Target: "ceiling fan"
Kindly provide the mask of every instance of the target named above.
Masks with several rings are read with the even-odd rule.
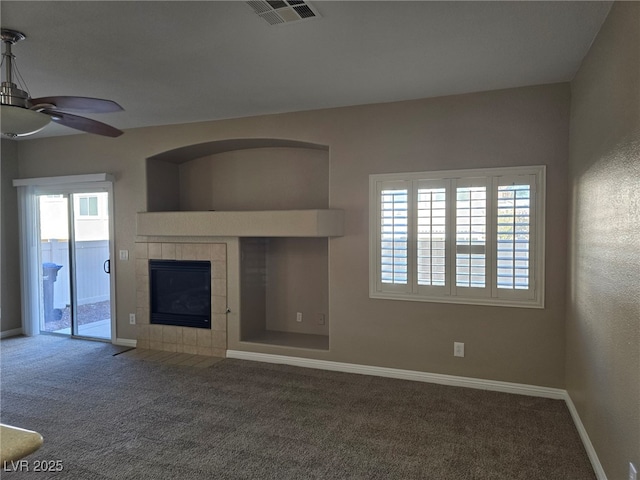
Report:
[[[123,132],[111,126],[92,119],[76,115],[74,113],[105,113],[121,111],[124,109],[114,101],[96,98],[69,96],[55,96],[36,98],[31,98],[25,86],[21,85],[24,90],[20,88],[13,81],[21,78],[13,63],[14,57],[11,50],[12,45],[26,38],[23,33],[9,29],[1,28],[1,38],[5,48],[1,58],[5,68],[5,78],[0,87],[1,130],[3,136],[11,138],[29,135],[41,130],[51,121],[78,130],[103,136],[114,137],[120,136]]]

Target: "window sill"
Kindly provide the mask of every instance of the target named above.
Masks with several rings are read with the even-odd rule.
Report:
[[[493,298],[446,297],[430,297],[405,294],[378,292],[370,292],[370,298],[375,299],[410,301],[418,302],[439,303],[488,306],[520,308],[544,309],[544,299],[522,300],[513,300]]]

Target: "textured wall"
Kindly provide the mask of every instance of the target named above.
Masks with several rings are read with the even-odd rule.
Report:
[[[282,138],[329,146],[329,207],[345,210],[345,236],[329,240],[329,307],[331,352],[318,352],[300,349],[288,354],[331,360],[556,387],[564,387],[565,319],[567,167],[570,93],[568,83],[402,102],[291,113],[211,122],[135,129],[116,139],[82,135],[20,141],[20,177],[34,177],[106,171],[115,174],[115,249],[133,249],[136,231],[136,212],[146,210],[145,158],[176,148],[217,140],[247,138]],[[526,165],[547,164],[547,177],[546,308],[542,310],[369,299],[368,293],[368,175],[374,173]],[[131,262],[115,261],[117,289],[117,337],[136,338],[133,326],[128,325],[128,313],[135,311],[135,271]],[[453,357],[453,341],[466,342],[466,357]],[[252,351],[285,353],[266,345],[254,345]]]
[[[265,329],[266,309],[266,258],[267,240],[263,238],[241,238],[240,243],[241,255],[240,270],[240,293],[242,317],[240,338],[246,340],[260,334]]]
[[[219,211],[309,209],[327,208],[329,189],[329,165],[328,152],[323,150],[296,148],[251,148],[221,153],[183,163],[179,166],[180,188],[180,210],[186,211],[213,210]]]
[[[0,167],[0,197],[0,222],[0,303],[2,311],[0,331],[7,331],[21,328],[20,272],[19,267],[19,246],[17,200],[17,190],[12,184],[12,180],[18,176],[18,150],[16,142],[2,139]]]
[[[180,203],[179,180],[180,177],[178,164],[157,160],[147,160],[146,177],[147,205],[147,211],[176,211],[180,210]]]
[[[266,258],[267,275],[266,296],[266,328],[270,330],[325,335],[329,334],[328,301],[328,240],[324,238],[270,238],[267,243]],[[320,314],[325,314],[325,325],[319,325],[318,319]],[[303,313],[303,320],[300,324],[296,320],[297,312]]]
[[[627,479],[628,461],[640,464],[640,2],[620,2],[615,4],[572,84],[570,144],[570,257],[567,328],[567,387],[609,479]]]

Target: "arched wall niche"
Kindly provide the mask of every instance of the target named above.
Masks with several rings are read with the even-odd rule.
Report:
[[[236,341],[300,348],[329,350],[329,236],[342,235],[342,211],[329,210],[329,147],[295,140],[254,138],[222,140],[181,147],[149,157],[146,162],[147,212],[138,214],[138,232],[141,241],[172,243],[177,236],[202,237],[197,243],[218,243],[210,237],[221,237],[220,241],[227,244],[227,276],[238,279],[224,285],[232,309],[227,314],[227,329]],[[297,320],[301,313],[305,321]]]
[[[329,146],[287,139],[261,138],[220,140],[185,146],[159,153],[146,160],[147,212],[223,210],[227,211],[262,210],[328,209],[329,175]]]

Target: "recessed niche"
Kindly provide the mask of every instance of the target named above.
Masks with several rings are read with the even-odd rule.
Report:
[[[238,329],[240,344],[259,344],[279,347],[329,350],[328,282],[329,238],[343,235],[344,212],[329,209],[329,150],[327,146],[291,140],[267,139],[236,139],[217,141],[183,147],[147,158],[147,211],[138,214],[138,235],[149,237],[234,237],[239,239],[240,260],[238,269],[240,309]]]
[[[329,155],[327,147],[302,142],[268,139],[247,139],[243,140],[214,142],[183,148],[157,155],[147,159],[147,212],[174,211],[233,211],[328,209]]]
[[[328,208],[328,163],[327,152],[323,151],[293,148],[262,148],[257,149],[227,152],[194,160],[181,165],[179,170],[180,188],[180,211],[202,211],[206,210],[225,211],[282,210],[295,210]]]
[[[242,238],[240,242],[240,306],[241,310],[240,341],[302,348],[329,349],[328,298],[328,240],[324,238]]]

